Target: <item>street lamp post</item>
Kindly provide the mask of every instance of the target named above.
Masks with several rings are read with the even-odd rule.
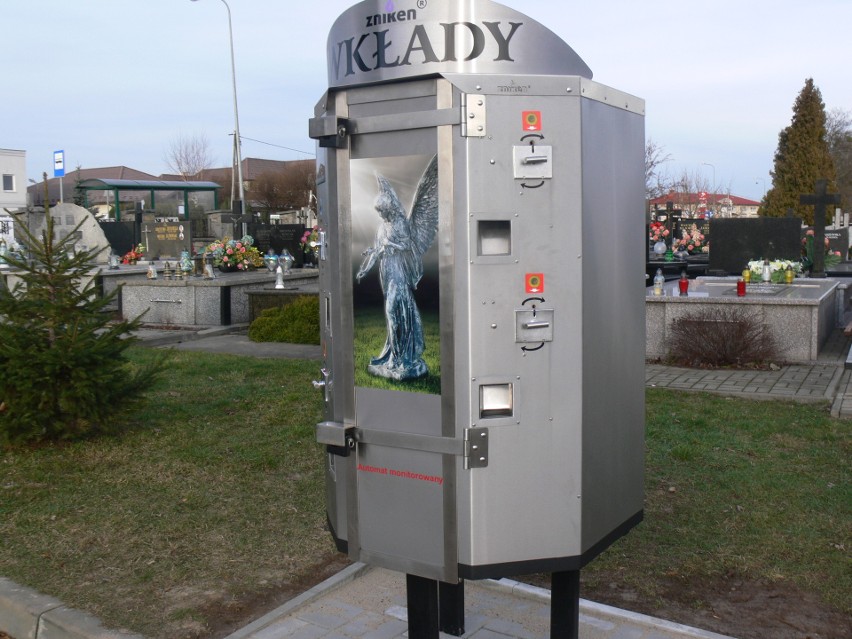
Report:
[[[235,140],[234,140],[236,155],[237,174],[239,199],[240,207],[239,211],[241,216],[245,214],[244,191],[244,187],[242,171],[241,152],[241,141],[239,123],[237,95],[234,50],[232,26],[230,7],[225,0],[220,0],[226,7],[228,18],[230,53],[232,77],[233,99],[233,103],[235,127]],[[199,0],[190,0],[194,2]]]

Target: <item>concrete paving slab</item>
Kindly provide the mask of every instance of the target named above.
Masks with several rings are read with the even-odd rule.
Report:
[[[299,604],[289,603],[247,627],[231,635],[226,639],[333,639],[340,637],[372,639],[393,639],[408,636],[405,582],[404,574],[383,569],[354,564],[314,589],[312,595],[302,598]],[[541,639],[550,635],[550,591],[507,579],[465,582],[465,639]],[[581,599],[579,639],[733,639],[726,636],[587,601]],[[450,635],[441,634],[442,639],[450,639]]]

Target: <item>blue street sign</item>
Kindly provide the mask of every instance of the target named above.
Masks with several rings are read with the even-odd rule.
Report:
[[[54,177],[62,177],[65,175],[64,150],[54,151]]]

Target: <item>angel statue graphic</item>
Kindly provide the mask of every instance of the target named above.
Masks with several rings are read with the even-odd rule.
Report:
[[[367,370],[370,374],[399,381],[420,378],[428,374],[428,366],[422,357],[425,346],[422,320],[413,294],[423,274],[422,256],[433,243],[438,228],[437,159],[435,155],[421,177],[408,216],[393,187],[383,175],[376,174],[379,192],[375,202],[375,208],[382,220],[377,230],[374,245],[363,252],[364,259],[356,276],[357,283],[378,264],[380,282],[383,293],[387,335],[382,353],[370,360]]]

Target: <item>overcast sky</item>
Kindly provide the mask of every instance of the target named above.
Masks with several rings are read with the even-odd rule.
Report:
[[[852,48],[846,33],[852,21],[852,0],[595,0],[504,0],[506,4],[543,23],[569,44],[591,68],[597,81],[646,100],[646,134],[673,157],[665,169],[673,175],[698,171],[724,191],[758,200],[771,183],[769,175],[779,132],[790,123],[793,102],[809,76],[820,89],[826,106],[852,110]],[[233,115],[227,12],[221,0],[3,0],[0,36],[3,88],[0,98],[0,148],[26,150],[28,177],[39,181],[44,170],[52,177],[53,151],[65,150],[66,169],[124,165],[156,175],[168,171],[164,155],[177,136],[206,135],[217,166],[230,165]],[[334,19],[355,3],[348,0],[228,0],[232,13],[240,123],[244,156],[283,160],[312,158],[315,143],[307,136],[307,122],[327,85],[325,41]]]

